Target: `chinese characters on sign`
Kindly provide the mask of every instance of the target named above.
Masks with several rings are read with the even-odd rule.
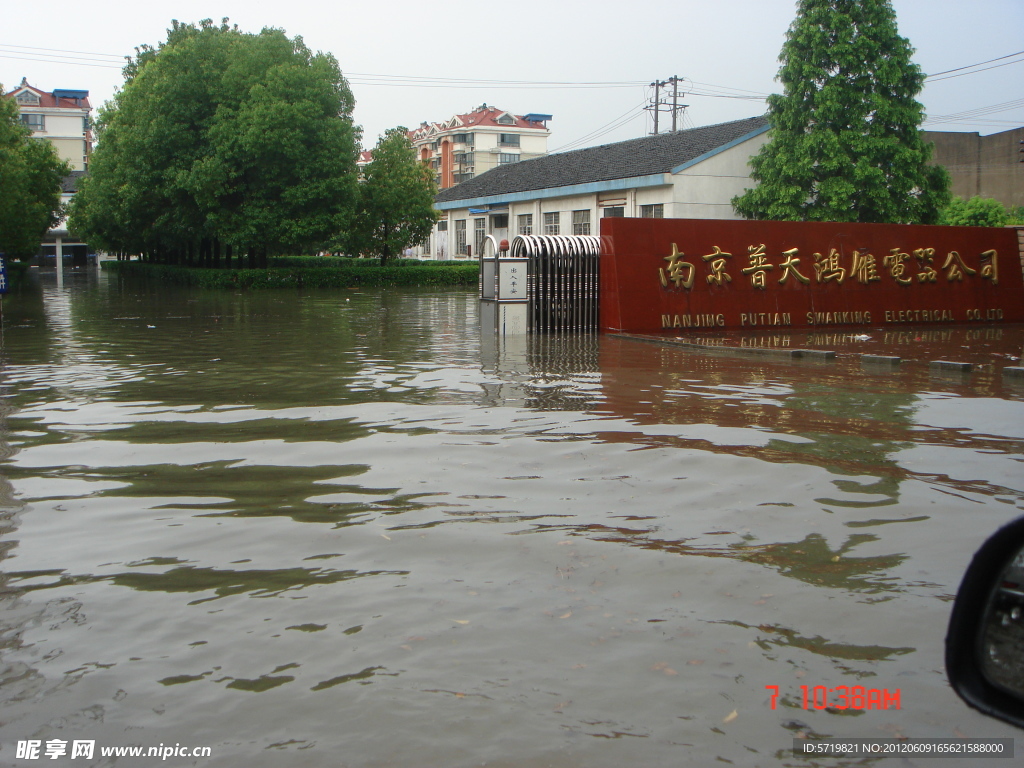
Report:
[[[600,328],[610,331],[631,332],[805,328],[910,324],[1024,322],[1024,277],[1018,267],[1018,252],[1024,260],[1024,241],[1014,229],[840,222],[811,222],[693,219],[634,219],[610,217],[601,220],[602,251],[600,265]]]
[[[899,285],[937,283],[941,269],[945,282],[963,282],[972,278],[988,280],[998,286],[998,252],[993,249],[982,251],[971,261],[978,266],[970,266],[956,250],[949,250],[940,268],[936,268],[936,249],[920,248],[908,253],[894,247],[879,260],[869,249],[855,249],[845,262],[842,254],[832,247],[827,254],[816,252],[811,255],[816,283],[842,285],[847,281],[867,285],[883,281],[883,274]],[[776,255],[768,253],[765,243],[747,246],[746,266],[740,266],[738,272],[747,278],[753,288],[764,291],[773,285],[786,285],[790,277],[805,285],[811,284],[811,278],[799,269],[801,262],[798,248],[791,248]],[[662,258],[667,264],[659,269],[660,284],[665,289],[692,290],[697,278],[696,260],[688,262],[676,243],[671,243],[671,254]],[[728,271],[733,254],[725,252],[716,244],[711,252],[700,257],[707,265],[706,284],[719,286],[733,282],[733,275]]]
[[[92,760],[94,754],[95,740],[74,740],[70,742],[70,752],[68,740],[49,739],[44,742],[40,740],[21,740],[17,742],[16,759],[27,759],[31,760],[43,758],[54,759],[68,755],[72,759],[80,757]]]

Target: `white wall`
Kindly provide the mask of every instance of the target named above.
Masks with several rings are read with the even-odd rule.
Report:
[[[673,176],[675,181],[671,209],[666,205],[665,217],[716,219],[740,219],[731,206],[731,199],[753,185],[750,175],[749,159],[767,142],[767,133],[763,133],[749,140],[720,153]]]

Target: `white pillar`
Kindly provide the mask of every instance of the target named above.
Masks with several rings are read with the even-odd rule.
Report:
[[[63,288],[63,262],[62,239],[59,234],[56,238],[56,249],[55,253],[56,257],[56,264],[57,288]]]

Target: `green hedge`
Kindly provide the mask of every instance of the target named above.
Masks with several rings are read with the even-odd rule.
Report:
[[[213,269],[175,266],[136,261],[102,261],[101,267],[122,275],[152,279],[171,283],[209,288],[335,288],[403,286],[476,286],[480,269],[475,261],[456,263],[453,267],[450,262],[417,262],[385,267],[377,265],[345,266],[322,266],[324,259],[333,257],[308,257],[316,260],[318,266],[312,267],[275,265],[267,269]],[[307,257],[278,257],[275,261],[278,265],[282,259],[305,261]],[[357,261],[348,259],[336,259],[342,262]]]
[[[274,268],[289,267],[312,268],[336,267],[371,268],[381,266],[378,258],[357,258],[341,256],[277,256],[268,258],[269,267]],[[468,263],[473,264],[475,260],[423,261],[416,259],[393,258],[389,262],[389,266],[402,267],[416,267],[427,266],[431,268],[443,268],[464,266]]]
[[[28,282],[29,266],[27,262],[20,261],[16,259],[6,258],[5,263],[7,274],[8,288],[19,289]]]

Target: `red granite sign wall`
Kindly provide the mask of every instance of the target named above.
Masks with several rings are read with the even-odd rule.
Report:
[[[990,228],[794,222],[606,218],[601,221],[602,248],[600,326],[605,331],[650,332],[721,329],[752,329],[990,323],[1001,321],[1024,322],[1024,282],[1016,232],[1006,228]]]

